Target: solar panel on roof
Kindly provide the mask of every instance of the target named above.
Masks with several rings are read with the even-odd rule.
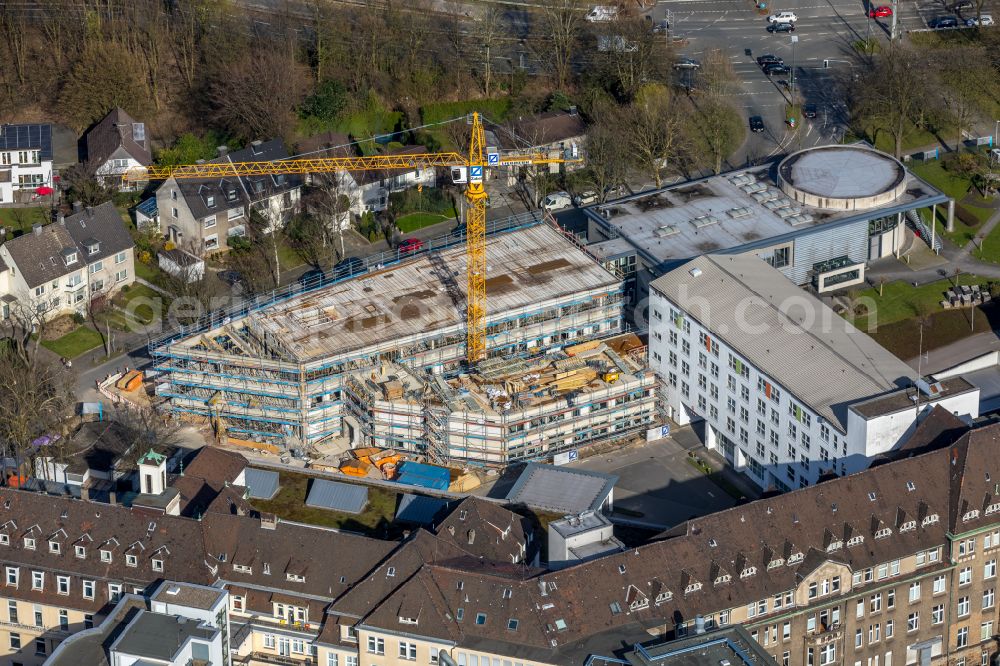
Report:
[[[323,479],[317,479],[312,482],[306,502],[306,506],[328,509],[348,513],[360,513],[368,503],[368,489],[364,486],[331,481]]]
[[[394,518],[398,521],[423,525],[432,525],[434,517],[448,504],[445,500],[424,496],[404,493],[401,497],[398,509]]]
[[[246,485],[248,489],[250,498],[268,500],[273,498],[277,492],[279,487],[279,474],[275,471],[246,468],[245,473]]]

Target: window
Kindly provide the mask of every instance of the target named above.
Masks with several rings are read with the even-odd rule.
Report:
[[[82,580],[83,597],[86,599],[94,599],[95,589],[95,581],[91,580]]]
[[[997,559],[991,559],[985,563],[984,568],[984,579],[990,579],[996,577],[997,565]]]
[[[369,654],[384,655],[384,639],[379,637],[369,636],[367,642],[367,650]]]
[[[127,257],[127,253],[123,251],[116,254],[114,258],[115,264],[120,264],[125,262]]]
[[[895,606],[895,589],[891,589],[887,591],[887,605],[886,603],[888,609],[893,609]]]
[[[894,621],[890,619],[885,622],[885,635],[886,639],[892,638],[894,633]]]
[[[106,563],[111,562],[112,558],[112,553],[108,550],[103,550],[103,548],[100,552],[100,557],[101,561]]]
[[[90,274],[94,274],[103,270],[103,261],[99,261],[94,263],[89,266],[89,270]]]
[[[912,582],[909,587],[909,601],[912,603],[920,600],[920,582]]]
[[[992,637],[993,623],[992,621],[988,621],[981,624],[981,636],[980,640],[983,641],[989,640]]]
[[[35,550],[35,539],[30,537],[24,537],[24,547],[29,550]]]
[[[61,576],[57,576],[57,593],[61,595],[68,595],[70,592],[70,580],[69,576],[63,576],[59,575]]]
[[[33,571],[32,574],[32,590],[42,590],[44,587],[44,579],[45,575],[43,572]]]
[[[956,646],[958,648],[963,648],[968,646],[969,628],[964,626],[958,629],[957,635]]]
[[[263,637],[263,644],[265,648],[271,649],[275,649],[275,637],[273,634],[269,634],[265,633]]]
[[[9,622],[15,624],[19,623],[18,614],[18,603],[14,600],[8,600],[8,612]]]
[[[989,588],[983,592],[982,603],[982,609],[988,609],[993,608],[995,601],[995,592],[993,588]]]
[[[39,638],[35,640],[35,655],[42,656],[46,655],[46,643],[45,639]]]
[[[206,230],[216,226],[216,218],[213,214],[212,216],[204,218],[203,222],[203,226]]]
[[[68,611],[64,609],[59,609],[59,624],[60,630],[64,631],[68,631],[69,627],[68,616]]]
[[[327,659],[326,666],[339,666],[338,654],[331,652],[327,652]]]
[[[944,575],[939,575],[934,578],[933,583],[933,587],[932,591],[934,595],[943,594],[946,590],[946,579]]]
[[[874,613],[881,610],[882,598],[882,593],[877,593],[871,597],[870,602],[870,611]]]
[[[164,568],[163,561],[162,559],[154,558],[151,561],[153,571],[162,572]]]
[[[863,599],[858,599],[856,606],[856,617],[861,619],[864,615],[864,610],[865,604]]]
[[[86,557],[86,548],[80,545],[76,545],[74,548],[75,556],[82,559]]]
[[[10,649],[15,650],[21,650],[21,639],[20,634],[11,632],[9,636],[9,641]]]
[[[855,639],[854,644],[855,648],[860,648],[863,644],[863,634],[862,629],[858,628],[855,633]]]
[[[911,632],[916,631],[919,627],[919,613],[915,612],[909,614],[907,620],[907,632]]]
[[[219,248],[219,243],[217,235],[212,235],[204,238],[204,246],[206,251],[210,251],[215,250]]]
[[[964,617],[970,615],[970,599],[967,595],[959,598],[957,605],[957,613],[959,617]]]
[[[130,554],[126,554],[126,565],[129,567],[137,567],[137,556]]]
[[[18,586],[19,570],[17,567],[11,567],[9,565],[6,569],[6,584],[9,586]]]
[[[937,605],[932,608],[932,625],[938,625],[943,623],[944,619],[944,605]]]
[[[400,641],[398,646],[399,650],[399,658],[404,660],[415,661],[417,654],[417,649],[416,644],[403,641]]]
[[[120,600],[122,593],[122,584],[116,583],[108,583],[108,591],[109,599],[113,604]]]
[[[972,580],[972,571],[971,567],[965,567],[960,570],[959,575],[959,586],[965,586],[971,584]]]
[[[485,613],[477,613],[475,620],[475,625],[484,625],[486,621],[487,617]]]

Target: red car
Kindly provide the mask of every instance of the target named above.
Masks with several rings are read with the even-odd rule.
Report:
[[[423,242],[416,238],[407,238],[402,241],[398,247],[399,254],[406,254],[418,251],[422,248]]]
[[[869,18],[882,18],[891,17],[893,13],[891,6],[880,6],[869,9]]]

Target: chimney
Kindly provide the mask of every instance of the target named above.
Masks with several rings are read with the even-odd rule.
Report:
[[[82,211],[83,210],[83,206],[82,202],[78,201],[73,201],[72,206],[73,213],[78,213]]]
[[[109,490],[109,501],[108,499],[109,504],[113,505],[117,504],[117,493],[115,490],[111,490],[110,492]]]
[[[89,487],[85,485],[81,486],[81,498],[84,502],[89,500]]]
[[[577,110],[577,106],[572,104],[569,108],[569,114],[573,116],[576,116],[578,112]]]
[[[64,215],[61,212],[57,214],[57,223],[60,225],[65,226],[65,219]]]
[[[260,523],[261,529],[274,530],[276,529],[277,522],[277,518],[275,514],[269,513],[260,513]]]
[[[468,544],[470,545],[474,544],[474,542],[476,535],[476,530],[474,529],[470,529],[467,534],[468,538]]]
[[[701,614],[696,615],[695,624],[695,634],[704,634],[706,630],[705,618]]]
[[[547,589],[546,582],[542,580],[539,580],[538,584],[540,593],[540,595],[544,597],[547,596]]]
[[[32,227],[33,232],[36,236],[41,234],[42,229],[42,225],[40,224],[33,224]]]
[[[218,157],[225,157],[228,153],[228,146],[224,145],[220,145],[216,148]]]

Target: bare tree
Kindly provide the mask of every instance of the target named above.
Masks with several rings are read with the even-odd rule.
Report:
[[[887,132],[894,138],[894,156],[901,159],[903,142],[909,124],[922,115],[926,107],[927,69],[918,53],[894,41],[885,54],[874,59],[871,66],[866,68],[858,84],[853,89],[854,115],[866,126],[871,127],[874,135],[881,129]]]
[[[152,406],[139,404],[140,405],[118,405],[108,417],[117,425],[119,434],[128,447],[126,452],[122,457],[121,467],[125,470],[137,469],[137,460],[149,450],[162,454],[179,445],[181,441],[179,424],[169,420]]]
[[[483,11],[477,24],[475,38],[482,50],[482,83],[484,95],[490,97],[492,90],[492,60],[497,57],[498,45],[507,32],[507,24],[502,11],[497,5],[489,4]]]
[[[111,299],[108,286],[99,290],[93,291],[87,296],[86,318],[100,335],[106,357],[111,357],[114,347],[114,338],[110,315],[112,308]]]
[[[654,181],[656,188],[661,187],[665,171],[672,167],[676,168],[675,161],[681,153],[682,136],[680,119],[670,101],[669,93],[665,87],[652,84],[647,86],[641,91],[627,111],[626,122],[628,144],[637,166]]]
[[[572,77],[572,62],[580,43],[580,38],[583,28],[586,5],[580,0],[550,0],[534,15],[535,23],[532,28],[529,44],[532,51],[548,70],[553,78],[556,88],[562,89],[567,87]]]
[[[995,75],[994,70],[988,60],[984,49],[968,46],[951,49],[947,57],[940,59],[939,79],[944,85],[939,87],[943,103],[948,115],[954,120],[956,127],[956,146],[961,147],[963,139],[963,133],[976,113],[992,102],[991,96]]]
[[[724,160],[738,148],[745,135],[744,121],[732,106],[722,97],[709,96],[698,101],[693,111],[688,116],[690,127],[688,134],[692,137],[692,143],[695,148],[693,157],[695,162],[699,162],[698,157],[702,155],[711,157],[711,167],[716,175],[722,172]]]
[[[625,182],[628,170],[629,157],[627,148],[621,139],[620,126],[615,120],[617,113],[609,118],[600,120],[589,129],[584,146],[587,157],[587,172],[596,190],[599,202],[604,203],[610,190]]]
[[[10,304],[8,317],[0,319],[0,339],[7,342],[0,347],[10,348],[24,364],[31,363],[37,356],[38,348],[44,336],[47,321],[45,317],[45,304],[40,301],[24,301],[19,299]]]
[[[665,78],[666,64],[669,60],[663,41],[651,32],[645,20],[624,15],[615,20],[604,24],[597,38],[598,51],[596,61],[605,88],[621,100],[631,101],[645,83]]]
[[[345,171],[327,174],[316,174],[313,179],[313,187],[308,188],[304,196],[304,208],[318,223],[317,227],[308,239],[300,238],[297,242],[303,247],[299,254],[308,261],[302,251],[316,253],[302,244],[307,241],[312,248],[318,244],[320,254],[325,255],[329,251],[324,248],[334,249],[334,257],[341,257],[345,256],[345,250],[343,232],[350,226],[351,196],[351,177]],[[290,232],[290,236],[297,235]]]

